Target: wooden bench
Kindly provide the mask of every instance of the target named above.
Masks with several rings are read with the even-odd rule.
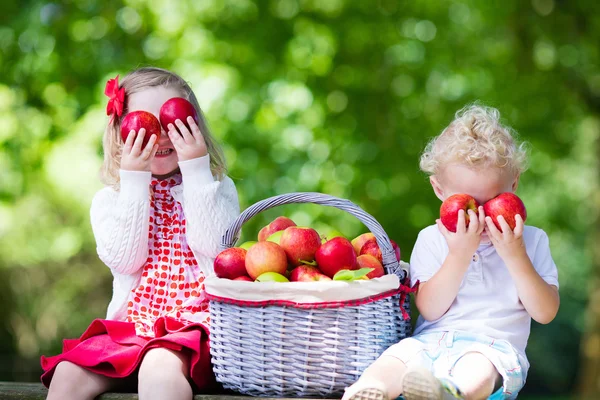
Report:
[[[6,382],[0,382],[0,400],[45,400],[47,393],[47,389],[40,383]],[[194,396],[194,400],[245,400],[252,399],[252,397],[239,395],[215,394],[207,395],[200,394]],[[106,393],[96,398],[99,400],[134,400],[139,398],[136,393]],[[275,398],[260,398],[260,400],[278,400]]]

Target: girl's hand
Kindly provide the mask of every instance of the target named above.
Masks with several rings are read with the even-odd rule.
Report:
[[[172,124],[168,124],[168,135],[176,150],[179,161],[184,161],[205,156],[207,153],[207,147],[202,134],[199,128],[191,116],[186,119],[190,129],[179,119],[175,120],[176,127]]]
[[[476,251],[479,246],[481,238],[481,234],[485,227],[485,214],[482,206],[480,206],[477,215],[473,210],[468,210],[469,218],[470,219],[468,227],[466,225],[465,210],[459,210],[456,233],[450,232],[443,224],[439,218],[436,221],[438,228],[442,234],[446,239],[449,248],[449,252],[461,257],[470,258]]]
[[[510,227],[506,221],[502,216],[498,216],[497,220],[503,231],[498,230],[490,216],[486,218],[486,230],[496,250],[502,259],[508,264],[511,259],[525,255],[526,255],[526,250],[522,235],[524,228],[524,223],[522,218],[518,213],[515,217],[516,226],[515,226],[514,232]]]
[[[142,150],[142,144],[146,131],[143,127],[136,134],[134,130],[130,131],[122,150],[120,168],[124,170],[135,171],[151,171],[151,163],[159,147],[156,143],[157,137],[153,134],[144,148]]]

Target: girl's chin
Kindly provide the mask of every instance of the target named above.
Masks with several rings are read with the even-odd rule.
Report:
[[[156,179],[161,180],[168,178],[174,175],[179,172],[179,168],[177,166],[176,168],[169,172],[168,172],[161,170],[154,172],[156,171],[152,171],[152,174]]]

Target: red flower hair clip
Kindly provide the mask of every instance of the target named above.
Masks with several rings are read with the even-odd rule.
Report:
[[[109,79],[106,84],[104,93],[109,99],[106,111],[107,115],[111,115],[111,122],[115,114],[120,117],[123,112],[125,93],[124,88],[119,89],[119,82],[118,84],[119,74],[113,79]]]

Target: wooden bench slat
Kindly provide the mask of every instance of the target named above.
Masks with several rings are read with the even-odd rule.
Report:
[[[40,383],[12,382],[0,382],[0,399],[5,400],[45,400],[47,393],[47,389]],[[194,395],[194,400],[247,400],[251,399],[264,400],[285,400],[280,398],[254,398],[249,396],[217,394],[212,395],[202,394]],[[96,398],[99,400],[138,400],[138,395],[134,393],[106,393]],[[322,399],[325,400],[335,400],[333,399]]]

